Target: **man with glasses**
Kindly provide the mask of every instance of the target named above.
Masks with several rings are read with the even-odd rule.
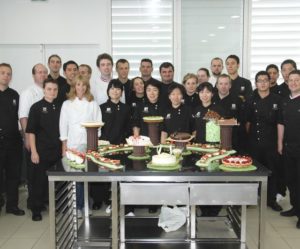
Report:
[[[259,71],[255,77],[255,82],[257,89],[246,103],[246,130],[249,135],[250,155],[257,161],[272,171],[272,173],[269,177],[268,182],[268,194],[267,205],[275,211],[282,211],[282,209],[276,201],[277,187],[277,173],[279,156],[277,152],[277,126],[279,118],[279,110],[281,98],[276,94],[270,92],[270,75],[265,71]]]

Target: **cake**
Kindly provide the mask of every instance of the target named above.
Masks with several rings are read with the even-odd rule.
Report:
[[[247,156],[228,156],[222,159],[222,163],[225,167],[234,168],[245,168],[251,166],[253,162],[251,157]]]
[[[229,119],[219,119],[218,122],[219,125],[229,126],[233,126],[238,125],[237,120],[233,118]]]
[[[170,135],[171,140],[172,139],[175,140],[187,140],[191,138],[191,134],[183,132],[176,132]]]
[[[150,138],[145,136],[133,137],[135,136],[131,136],[128,138],[126,138],[127,144],[133,146],[152,146],[152,144]]]
[[[152,156],[152,163],[153,165],[162,166],[172,165],[176,164],[176,156],[166,153],[162,153],[157,155]]]
[[[209,111],[205,114],[204,119],[209,120],[219,120],[221,117],[218,113],[214,111],[208,110]]]
[[[143,117],[143,121],[149,123],[153,122],[154,123],[159,122],[163,122],[163,117],[161,116],[145,116],[147,117]]]
[[[215,121],[211,120],[208,120],[206,124],[206,141],[209,142],[215,143],[220,142],[220,127]]]

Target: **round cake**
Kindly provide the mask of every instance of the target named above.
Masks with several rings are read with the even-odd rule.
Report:
[[[181,132],[177,132],[170,135],[170,137],[171,139],[176,140],[186,140],[191,138],[191,135],[189,133]]]
[[[227,167],[234,168],[245,168],[251,166],[253,162],[251,157],[247,156],[228,156],[222,159],[222,164]]]
[[[208,121],[206,124],[206,141],[209,142],[215,143],[220,142],[220,126],[214,121]]]
[[[159,122],[163,122],[163,117],[161,116],[145,116],[147,117],[143,117],[143,121],[146,122],[150,123],[154,122],[152,123],[156,122],[154,123]]]
[[[160,166],[158,165],[163,166],[172,165],[176,164],[176,156],[166,153],[162,153],[157,155],[152,156],[152,164],[155,165]]]

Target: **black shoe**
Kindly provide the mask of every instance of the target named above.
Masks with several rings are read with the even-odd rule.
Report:
[[[42,219],[42,215],[40,213],[36,212],[37,213],[33,213],[32,216],[32,221],[41,221]]]
[[[101,209],[102,205],[102,203],[94,203],[92,207],[93,210],[97,210]]]
[[[149,207],[148,210],[149,213],[156,213],[158,208],[155,206],[151,207]]]
[[[13,214],[17,216],[21,216],[25,215],[25,214],[24,210],[22,210],[17,207],[11,207],[13,208],[8,208],[6,209],[6,213],[8,213]]]
[[[273,210],[279,212],[283,210],[281,206],[276,202],[274,202],[267,205]]]
[[[289,209],[291,210],[284,211],[280,213],[281,216],[288,217],[296,216],[296,210],[293,208]]]
[[[300,229],[300,219],[299,217],[296,225],[296,228]]]

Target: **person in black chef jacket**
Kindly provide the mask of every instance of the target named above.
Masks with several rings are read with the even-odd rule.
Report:
[[[291,59],[286,59],[288,60],[284,60],[281,64],[281,73],[284,80],[284,82],[279,85],[278,88],[278,94],[283,97],[288,97],[290,94],[290,90],[288,84],[288,80],[290,72],[297,69],[297,65],[295,61]]]
[[[21,135],[18,128],[18,116],[19,98],[19,94],[9,86],[12,76],[12,69],[10,65],[2,62],[0,65],[0,195],[2,195],[3,179],[3,174],[5,171],[6,191],[6,212],[19,216],[25,215],[24,211],[18,208],[18,186],[20,181],[21,173],[22,151],[22,142]]]
[[[231,86],[231,80],[230,76],[226,74],[223,74],[218,77],[216,84],[217,91],[214,95],[212,100],[213,104],[215,104],[222,108],[222,117],[226,119],[234,118],[237,119],[238,123],[244,123],[245,115],[243,115],[244,108],[244,104],[240,98],[236,95],[230,92]],[[238,133],[243,131],[246,129],[239,126],[233,127],[232,140],[232,145],[233,149],[237,151],[240,155],[239,148],[239,138]]]
[[[253,94],[253,96],[246,102],[246,129],[249,135],[250,154],[254,159],[262,164],[272,171],[272,172],[268,180],[268,194],[267,205],[275,211],[281,211],[282,209],[276,201],[277,188],[278,168],[279,156],[277,152],[277,125],[279,118],[279,111],[281,100],[280,96],[270,92],[270,75],[265,71],[259,71],[255,77],[255,82],[257,89]]]
[[[48,183],[46,171],[57,163],[61,158],[62,153],[61,142],[59,138],[59,129],[60,105],[55,100],[57,96],[59,86],[57,80],[50,79],[46,79],[43,84],[44,94],[44,98],[31,106],[26,131],[29,135],[29,140],[31,151],[31,158],[33,170],[32,195],[32,221],[38,221],[42,220],[41,212],[43,208],[45,196],[48,196]]]
[[[283,99],[280,118],[280,121],[278,125],[278,152],[283,155],[284,161],[284,165],[286,172],[286,181],[290,194],[290,202],[293,207],[289,210],[280,213],[283,216],[297,216],[298,220],[296,226],[300,230],[300,134],[299,130],[300,124],[300,70],[295,70],[290,73],[288,80],[288,85],[291,95]]]
[[[207,143],[206,138],[206,124],[207,120],[203,119],[208,111],[213,111],[217,113],[221,116],[222,116],[222,109],[219,105],[215,104],[212,102],[213,92],[214,90],[212,84],[208,82],[204,82],[198,86],[197,90],[201,104],[195,108],[194,108],[192,116],[194,121],[193,124],[193,133],[195,136],[195,142],[198,143]]]
[[[238,56],[234,55],[229,55],[226,59],[226,68],[229,75],[231,79],[231,87],[230,92],[238,96],[243,100],[241,101],[245,101],[251,96],[252,92],[252,85],[250,81],[240,76],[239,77],[238,71],[240,64],[240,60]]]
[[[194,126],[193,127],[193,135],[195,135],[195,143],[207,143],[206,138],[206,124],[207,120],[203,119],[208,111],[213,111],[221,115],[222,109],[217,105],[212,102],[213,93],[214,89],[211,83],[207,82],[203,82],[198,86],[197,90],[201,104],[194,109],[193,112]],[[217,216],[223,206],[201,206],[200,208],[201,212],[201,216]]]
[[[123,92],[123,85],[118,79],[114,79],[109,82],[107,90],[108,99],[106,103],[101,104],[100,107],[102,115],[102,120],[105,125],[101,129],[101,139],[107,140],[112,144],[116,144],[125,143],[125,138],[128,136],[130,127],[130,110],[129,106],[119,101]]]
[[[145,88],[146,97],[146,101],[138,104],[134,113],[133,118],[133,134],[136,138],[140,135],[148,136],[148,125],[143,121],[143,117],[150,116],[161,116],[162,114],[161,107],[159,102],[159,98],[160,86],[161,84],[155,81],[149,81],[149,83],[146,83]]]
[[[102,116],[102,120],[105,125],[101,129],[101,139],[108,140],[112,144],[118,144],[125,143],[125,140],[129,133],[130,127],[130,107],[120,101],[123,91],[123,84],[117,79],[112,79],[109,83],[107,89],[108,101],[100,105]],[[109,205],[109,193],[110,183],[91,183],[91,196],[94,202],[92,206],[94,210],[100,209],[103,201]]]
[[[185,89],[184,97],[183,102],[192,109],[193,109],[200,104],[200,100],[197,91],[196,92],[198,83],[197,82],[198,80],[197,75],[189,73],[184,76],[182,84],[184,85]]]
[[[182,132],[191,133],[192,125],[192,117],[190,108],[184,104],[182,102],[184,91],[184,87],[179,84],[171,84],[168,89],[168,94],[170,102],[171,102],[171,106],[167,107],[163,110],[164,116],[163,114],[164,119],[162,127],[161,138],[161,143],[165,143],[168,136],[173,133],[178,132]]]

